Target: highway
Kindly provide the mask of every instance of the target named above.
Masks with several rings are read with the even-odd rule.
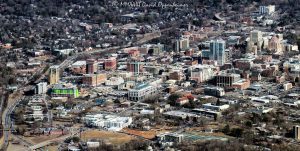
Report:
[[[2,118],[2,123],[4,131],[3,132],[4,139],[4,143],[2,147],[2,148],[6,148],[8,146],[9,140],[9,136],[12,129],[12,122],[11,117],[10,117],[16,106],[22,101],[23,97],[19,98],[18,98],[11,100],[13,102],[7,102],[7,108],[3,111]],[[42,73],[43,71],[44,70],[40,70],[33,75],[31,77],[27,82],[19,87],[16,91],[16,93],[23,94],[23,93],[27,88],[27,87],[32,80],[34,80],[34,77],[37,76],[44,76],[42,75],[46,73]],[[31,144],[20,138],[19,138],[24,144],[31,145]]]
[[[2,115],[2,123],[4,131],[3,132],[4,139],[4,143],[2,146],[2,148],[6,148],[8,146],[9,140],[9,136],[12,129],[12,122],[11,117],[10,117],[16,106],[21,102],[24,97],[20,97],[22,98],[16,98],[12,100],[10,103],[8,99],[6,110],[5,108]],[[16,91],[16,93],[23,95],[23,93],[27,88],[32,80],[34,80],[34,77],[37,76],[44,76],[45,73],[41,73],[44,71],[41,69],[33,75],[31,77],[28,81],[20,86]],[[28,146],[32,145],[21,138],[17,136],[14,136],[17,138],[23,143],[27,145]]]
[[[0,111],[1,114],[3,111],[3,107],[5,99],[6,94],[5,96],[5,94],[0,94],[2,95],[1,98]],[[1,123],[3,121],[1,118]]]
[[[4,111],[3,115],[6,115],[1,118],[4,118],[4,132],[3,130],[4,136],[4,145],[7,146],[8,146],[9,136],[12,129],[13,128],[12,125],[11,115],[17,105],[22,101],[23,97],[22,98],[16,99],[16,101],[8,108]],[[18,136],[14,136],[17,138],[24,144],[27,146],[31,145],[31,144],[25,141],[19,137]]]

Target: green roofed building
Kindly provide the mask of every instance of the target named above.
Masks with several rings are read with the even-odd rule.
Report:
[[[75,98],[79,97],[79,91],[77,87],[72,85],[68,85],[68,86],[60,84],[55,84],[57,85],[54,85],[51,91],[51,95],[55,97],[70,97]]]

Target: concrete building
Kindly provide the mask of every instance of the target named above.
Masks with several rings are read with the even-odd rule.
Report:
[[[284,71],[286,72],[288,77],[290,80],[299,82],[300,80],[299,81],[300,77],[300,59],[296,58],[290,58],[288,61],[284,62],[283,67],[284,67]]]
[[[126,81],[130,80],[132,78],[133,74],[132,72],[124,71],[119,71],[112,74],[112,76],[116,77],[120,77],[124,79]]]
[[[229,36],[227,42],[227,43],[229,46],[233,46],[239,44],[240,44],[241,36]]]
[[[184,120],[185,119],[188,117],[192,118],[196,118],[201,117],[196,114],[191,113],[178,110],[171,110],[173,111],[168,111],[162,114],[166,117],[172,119]]]
[[[189,47],[189,39],[187,38],[181,38],[183,37],[180,38],[175,41],[174,48],[175,52],[184,51],[188,49],[189,49],[190,45]]]
[[[274,13],[275,11],[275,5],[269,5],[267,6],[260,6],[259,9],[259,13],[262,15],[270,15]]]
[[[86,61],[76,61],[76,62],[72,64],[71,69],[74,74],[85,74],[86,72]]]
[[[159,43],[157,44],[145,44],[140,47],[140,49],[139,49],[142,54],[158,55],[159,54],[164,51],[164,45]]]
[[[286,44],[284,45],[285,49],[284,47],[285,51],[298,51],[299,49],[298,45]]]
[[[272,37],[269,41],[268,45],[268,49],[276,53],[282,53],[283,49],[283,46],[280,39],[276,36],[272,36]]]
[[[207,103],[202,105],[204,109],[208,110],[217,111],[223,111],[229,108],[229,105],[228,104],[220,105],[215,105],[211,103]]]
[[[259,50],[261,50],[263,42],[265,44],[263,39],[262,32],[257,30],[253,30],[255,31],[251,31],[250,34],[250,40],[248,40],[247,45],[247,50],[254,53],[255,54],[257,54]]]
[[[294,134],[294,138],[297,140],[300,140],[300,126],[297,125],[293,127]]]
[[[59,72],[59,66],[57,65],[53,65],[55,66],[51,66],[50,69],[49,81],[50,85],[55,84],[59,82],[60,73]]]
[[[216,86],[220,87],[229,88],[243,89],[247,89],[250,85],[250,79],[242,79],[240,74],[230,73],[221,72],[219,75],[215,76],[216,84]]]
[[[220,74],[215,77],[216,79],[216,85],[220,87],[231,87],[233,83],[239,81],[240,79],[240,75],[238,74],[226,73],[222,73]]]
[[[250,42],[252,42],[257,45],[257,43],[261,42],[262,40],[262,32],[257,30],[253,30],[255,31],[251,31],[250,36]]]
[[[111,77],[111,78],[105,81],[105,85],[110,86],[117,86],[125,82],[123,78],[121,77]]]
[[[198,81],[196,82],[201,83],[209,80],[213,78],[214,75],[213,66],[207,65],[196,65],[191,67],[191,75],[190,79],[193,80]]]
[[[283,87],[285,91],[289,91],[288,90],[292,89],[293,86],[292,83],[286,83],[282,85],[284,86]]]
[[[225,49],[225,62],[230,62],[232,57],[232,50],[230,49]]]
[[[45,94],[47,91],[47,83],[45,82],[41,82],[37,84],[36,87],[36,94]]]
[[[220,97],[225,95],[225,92],[223,88],[219,87],[205,87],[204,90],[205,95],[215,96],[216,97]]]
[[[161,145],[167,144],[172,145],[174,143],[180,143],[184,140],[184,136],[183,134],[173,133],[167,133],[163,134],[157,135],[158,141]]]
[[[144,100],[153,95],[156,94],[157,90],[157,88],[148,84],[143,83],[144,84],[135,85],[137,86],[133,89],[130,89],[128,92],[128,96],[129,100],[138,101]]]
[[[210,51],[209,58],[210,60],[214,60],[218,62],[216,63],[220,66],[224,65],[226,56],[225,55],[225,41],[221,39],[217,40],[214,40],[210,42]]]
[[[35,122],[36,121],[43,121],[46,116],[43,114],[43,107],[38,105],[33,105],[30,107],[32,111],[32,113],[26,114],[23,115],[24,119],[31,118],[33,118]]]
[[[273,109],[273,108],[263,106],[259,106],[253,109],[250,109],[249,112],[252,113],[261,114],[259,115],[264,114],[271,112]]]
[[[217,111],[215,111],[208,109],[200,108],[196,108],[191,111],[191,112],[200,116],[203,116],[211,118],[216,118],[222,116],[221,112]]]
[[[127,127],[133,122],[132,117],[122,117],[115,115],[100,114],[96,114],[94,115],[86,115],[84,118],[85,124],[89,125],[90,126],[96,127],[107,130],[112,131],[119,131],[126,127]]]

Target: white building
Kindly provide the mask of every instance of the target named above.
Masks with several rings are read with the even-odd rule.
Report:
[[[114,115],[100,114],[97,114],[93,115],[86,115],[84,118],[85,123],[88,125],[100,128],[109,130],[110,131],[119,131],[126,127],[128,127],[132,122],[132,117],[121,117]]]
[[[37,84],[36,87],[36,94],[45,94],[47,91],[47,83],[45,82],[41,82]]]
[[[274,109],[269,107],[259,106],[261,107],[258,107],[252,110],[253,113],[264,114],[272,111]]]
[[[141,84],[140,84],[135,87],[135,88],[128,91],[128,96],[129,100],[138,101],[139,101],[143,100],[152,95],[156,93],[157,89],[157,87],[147,84],[143,84],[145,83]]]
[[[266,6],[260,6],[259,9],[259,13],[263,15],[265,14],[270,15],[274,13],[275,11],[275,5],[270,5]]]
[[[43,104],[45,100],[45,96],[47,95],[36,95],[34,96],[29,100],[28,105],[31,105],[29,106],[36,104]]]
[[[111,77],[110,79],[105,81],[105,85],[110,86],[117,86],[123,83],[124,83],[124,79],[121,77]]]
[[[217,106],[219,105],[214,105],[210,103],[206,103],[208,104],[203,104],[203,108],[206,109],[212,110],[215,111],[222,111],[228,109],[230,106],[227,104],[221,105]]]
[[[43,107],[41,106],[36,105],[32,105],[31,107],[32,113],[27,114],[23,115],[24,119],[31,118],[32,118],[36,121],[42,121],[45,117],[45,115],[43,113]]]
[[[194,80],[198,82],[199,83],[205,82],[206,81],[212,79],[214,75],[214,71],[212,70],[213,66],[207,65],[196,65],[191,67],[191,80]]]
[[[77,68],[82,66],[86,66],[86,62],[84,59],[83,61],[81,60],[79,61],[77,61],[71,65],[71,68]]]
[[[262,32],[257,30],[253,30],[255,31],[251,31],[250,36],[250,42],[257,43],[261,41],[262,39]]]
[[[283,67],[284,65],[284,69],[288,74],[289,78],[290,78],[295,81],[298,79],[299,82],[300,76],[300,56],[297,57],[291,58],[290,57],[289,61],[284,62]]]
[[[58,54],[68,55],[72,52],[74,52],[74,49],[56,49],[53,51],[60,53]]]
[[[257,105],[260,104],[266,104],[270,103],[270,100],[266,98],[258,97],[254,97],[250,99],[252,100],[250,101],[254,102],[252,103]]]

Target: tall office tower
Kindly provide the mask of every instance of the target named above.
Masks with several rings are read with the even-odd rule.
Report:
[[[224,66],[226,56],[225,55],[225,41],[221,39],[217,40],[214,40],[210,42],[210,51],[209,58],[210,60],[214,60],[217,61],[218,65],[222,66],[223,64]]]
[[[129,62],[127,66],[127,70],[130,72],[133,72],[135,76],[136,75],[139,75],[142,71],[143,73],[143,63],[138,61],[132,61],[134,62]]]
[[[293,127],[294,133],[294,137],[296,140],[300,140],[300,126],[297,125]]]
[[[256,44],[262,41],[262,32],[257,30],[253,30],[255,31],[251,31],[250,36],[250,42],[253,42],[255,44],[256,42]]]
[[[37,84],[36,87],[36,94],[43,94],[47,92],[47,83],[45,82],[41,82]]]
[[[88,59],[86,63],[86,68],[87,74],[92,74],[96,72],[97,72],[97,63],[95,59]]]
[[[59,66],[57,65],[52,66],[50,67],[50,71],[49,80],[50,84],[54,84],[59,82]]]
[[[188,38],[184,38],[180,37],[182,38],[176,40],[175,43],[174,48],[176,52],[183,51],[187,50],[187,48],[188,50],[190,46],[189,45],[189,39]]]

